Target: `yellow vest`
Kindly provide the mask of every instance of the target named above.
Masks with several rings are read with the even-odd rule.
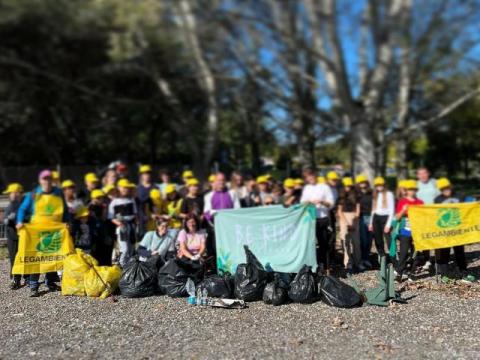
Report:
[[[178,216],[180,215],[180,211],[182,204],[182,198],[175,203],[174,201],[168,201],[167,204],[167,215],[172,216]],[[182,227],[182,223],[181,219],[176,218],[172,218],[170,221],[170,227],[173,228],[177,229]]]
[[[60,223],[63,221],[64,206],[63,199],[59,196],[55,194],[48,194],[40,193],[34,195],[34,209],[32,217],[30,221],[33,224]]]

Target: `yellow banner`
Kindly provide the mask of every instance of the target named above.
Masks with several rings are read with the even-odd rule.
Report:
[[[457,203],[455,204],[441,204],[414,206],[408,207],[409,218],[415,249],[418,251],[445,248],[473,243],[480,242],[480,203]]]
[[[54,272],[63,269],[63,261],[67,255],[74,252],[74,248],[72,239],[65,223],[51,223],[49,224],[27,224],[19,230],[19,246],[12,272],[14,274],[32,274]]]

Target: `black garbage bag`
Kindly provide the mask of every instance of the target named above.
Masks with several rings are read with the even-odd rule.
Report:
[[[312,271],[310,266],[304,265],[297,274],[294,279],[291,283],[288,293],[289,298],[294,302],[301,303],[311,303],[317,300],[317,288],[314,275]]]
[[[196,285],[202,280],[203,274],[203,265],[200,263],[195,261],[180,259],[171,259],[158,271],[158,289],[160,293],[172,297],[183,297],[188,296],[186,288],[187,281],[190,277]]]
[[[138,257],[134,257],[127,263],[122,272],[119,284],[120,293],[124,296],[132,298],[152,296],[156,291],[157,275],[157,271],[153,263],[140,261]]]
[[[226,272],[223,276],[216,275],[212,275],[206,278],[198,285],[203,292],[205,288],[209,297],[228,299],[233,297],[233,280],[230,273]]]
[[[263,294],[263,299],[264,303],[269,304],[276,306],[284,304],[288,301],[288,283],[283,282],[281,275],[275,272],[274,276],[274,280],[266,285]]]
[[[357,307],[362,305],[362,300],[359,294],[355,290],[354,288],[336,278],[332,276],[321,276],[319,283],[319,289],[322,302],[323,301],[327,304],[331,306],[342,308],[348,308]]]
[[[267,284],[268,274],[262,265],[255,256],[248,248],[245,244],[246,261],[247,260],[245,264],[238,264],[234,279],[235,286],[234,291],[234,295],[239,299],[246,301],[254,301],[262,299],[263,292],[266,285]]]

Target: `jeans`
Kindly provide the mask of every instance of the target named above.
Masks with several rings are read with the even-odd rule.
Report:
[[[362,261],[369,261],[370,254],[372,243],[372,239],[373,235],[368,229],[370,221],[370,215],[361,215],[359,219],[359,231],[360,237],[361,257]]]
[[[372,222],[374,237],[376,249],[379,256],[386,256],[385,247],[385,242],[389,248],[390,244],[389,234],[385,234],[384,230],[389,216],[383,216],[374,214]]]
[[[29,288],[33,290],[37,290],[39,287],[39,280],[40,274],[30,274],[28,280]],[[56,272],[50,272],[45,274],[45,284],[48,286],[52,285],[58,280],[58,276]]]

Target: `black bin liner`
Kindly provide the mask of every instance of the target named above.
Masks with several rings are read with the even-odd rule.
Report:
[[[262,299],[264,289],[267,283],[268,275],[263,266],[248,248],[245,244],[246,264],[238,264],[234,279],[235,286],[234,291],[235,297],[248,302],[260,300]]]
[[[204,289],[207,291],[208,297],[220,298],[227,299],[232,298],[233,294],[233,280],[230,273],[226,272],[223,276],[215,275],[210,276],[205,278],[198,286],[202,290],[202,294]]]
[[[321,299],[322,301],[331,306],[342,308],[348,308],[357,307],[362,305],[362,300],[359,294],[355,290],[354,288],[336,278],[332,276],[322,276],[319,281],[319,288]]]
[[[276,273],[275,272],[273,281],[267,284],[264,290],[263,295],[263,299],[264,303],[269,304],[276,306],[284,304],[288,301],[288,284],[282,278],[280,274]]]
[[[288,293],[289,298],[294,302],[299,303],[311,303],[317,300],[317,288],[315,278],[310,266],[304,265],[297,274],[294,279],[291,283]]]
[[[120,292],[123,296],[132,298],[141,297],[145,297],[153,295],[156,291],[157,275],[157,270],[154,263],[150,262],[144,262],[139,260],[138,257],[133,257],[126,265],[123,270],[119,285]]]
[[[200,262],[181,259],[171,259],[158,271],[158,289],[160,293],[172,297],[184,297],[188,296],[186,288],[187,281],[190,277],[196,285],[202,280],[203,274],[203,266]]]

